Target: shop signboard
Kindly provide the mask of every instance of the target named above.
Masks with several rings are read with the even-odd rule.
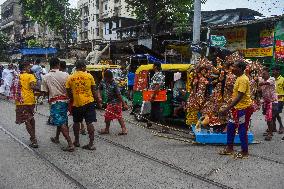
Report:
[[[275,34],[275,56],[276,62],[280,63],[280,62],[284,63],[284,21],[280,21],[277,25],[276,27]]]
[[[272,29],[264,29],[266,30],[262,30],[260,33],[260,47],[268,47],[273,46],[274,36],[274,30]]]
[[[211,35],[210,38],[211,46],[218,47],[225,47],[225,46],[227,42],[225,36]]]
[[[244,57],[248,58],[259,57],[272,57],[273,55],[273,47],[267,47],[265,48],[251,48],[240,50],[240,51],[244,56]]]

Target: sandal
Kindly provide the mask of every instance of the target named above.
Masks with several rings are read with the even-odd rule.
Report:
[[[50,139],[53,143],[58,144],[60,143],[59,139],[54,138],[56,137],[51,137]]]
[[[279,129],[278,134],[283,134],[284,132],[284,128],[280,128],[282,129]]]
[[[82,135],[87,135],[87,134],[86,130],[81,130],[80,133]]]
[[[99,135],[105,135],[109,134],[109,131],[106,131],[106,129],[102,129],[101,131],[98,131]]]
[[[86,145],[81,148],[83,149],[92,151],[97,149],[96,148],[94,145],[92,145],[94,146]]]
[[[75,143],[72,144],[76,147],[80,147],[80,143],[73,142]]]
[[[248,159],[249,155],[248,153],[240,152],[239,152],[234,155],[234,159]]]
[[[265,141],[271,141],[272,139],[272,135],[268,135],[265,137]]]
[[[69,152],[74,152],[75,151],[75,147],[73,146],[69,146],[61,149],[64,151]]]
[[[37,142],[32,142],[28,145],[33,148],[38,148],[38,146]]]
[[[232,150],[230,150],[226,148],[224,149],[220,151],[219,150],[219,155],[234,155],[234,151]]]

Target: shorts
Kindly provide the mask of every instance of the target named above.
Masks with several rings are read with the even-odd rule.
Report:
[[[117,119],[122,119],[122,105],[119,103],[115,104],[108,104],[106,110],[104,117],[105,117],[105,121],[111,121]]]
[[[97,121],[96,117],[95,104],[93,101],[92,103],[90,103],[80,107],[74,107],[72,108],[73,122],[76,123],[81,123],[85,118],[85,122],[88,124],[92,123]]]
[[[283,101],[279,101],[278,103],[278,107],[279,113],[282,113],[283,109],[284,103]]]
[[[68,103],[66,102],[57,102],[53,104],[52,104],[50,108],[50,115],[52,122],[54,126],[61,126],[68,123],[68,117],[67,113],[68,109]]]
[[[134,86],[132,85],[128,85],[128,90],[133,90]]]
[[[35,105],[16,105],[16,124],[21,124],[29,121],[34,118],[34,113]]]

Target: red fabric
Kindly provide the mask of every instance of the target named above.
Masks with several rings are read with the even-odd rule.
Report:
[[[104,117],[105,115],[105,121],[111,121],[115,119],[121,119],[122,117],[122,105],[120,104],[108,104],[106,110]]]
[[[49,103],[55,102],[61,100],[68,100],[68,97],[63,95],[61,96],[57,96],[53,98],[49,99]]]

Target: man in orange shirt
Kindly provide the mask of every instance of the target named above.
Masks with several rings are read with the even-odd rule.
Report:
[[[233,74],[237,76],[233,91],[232,99],[232,103],[226,108],[220,111],[221,116],[227,113],[231,110],[231,118],[227,126],[227,148],[221,151],[219,155],[230,155],[234,154],[234,149],[233,149],[236,130],[238,128],[239,137],[240,137],[242,151],[236,154],[236,158],[244,158],[248,157],[248,139],[247,132],[249,125],[250,118],[253,112],[252,103],[253,103],[250,94],[250,83],[249,79],[244,72],[246,68],[246,63],[242,62],[236,62],[233,66]]]
[[[31,142],[30,146],[34,148],[38,148],[38,145],[35,134],[35,127],[34,110],[36,101],[35,100],[34,90],[36,89],[36,79],[34,75],[30,74],[30,70],[31,66],[27,63],[23,63],[18,66],[21,72],[21,73],[18,77],[19,83],[18,81],[17,86],[14,86],[16,90],[17,87],[21,93],[20,95],[16,94],[14,96],[19,96],[14,98],[16,103],[16,124],[20,124],[25,123],[26,127],[27,130],[30,136],[30,140]]]
[[[75,137],[74,146],[79,147],[80,145],[79,140],[80,124],[84,118],[87,125],[87,129],[89,136],[89,144],[82,147],[84,149],[91,150],[95,150],[94,143],[94,129],[93,122],[96,122],[95,101],[95,97],[99,106],[100,106],[101,102],[101,98],[96,90],[95,83],[94,79],[92,75],[86,72],[86,60],[80,60],[75,63],[76,68],[76,72],[67,79],[66,85],[67,93],[70,99],[73,103],[72,112],[74,124],[73,128]]]

